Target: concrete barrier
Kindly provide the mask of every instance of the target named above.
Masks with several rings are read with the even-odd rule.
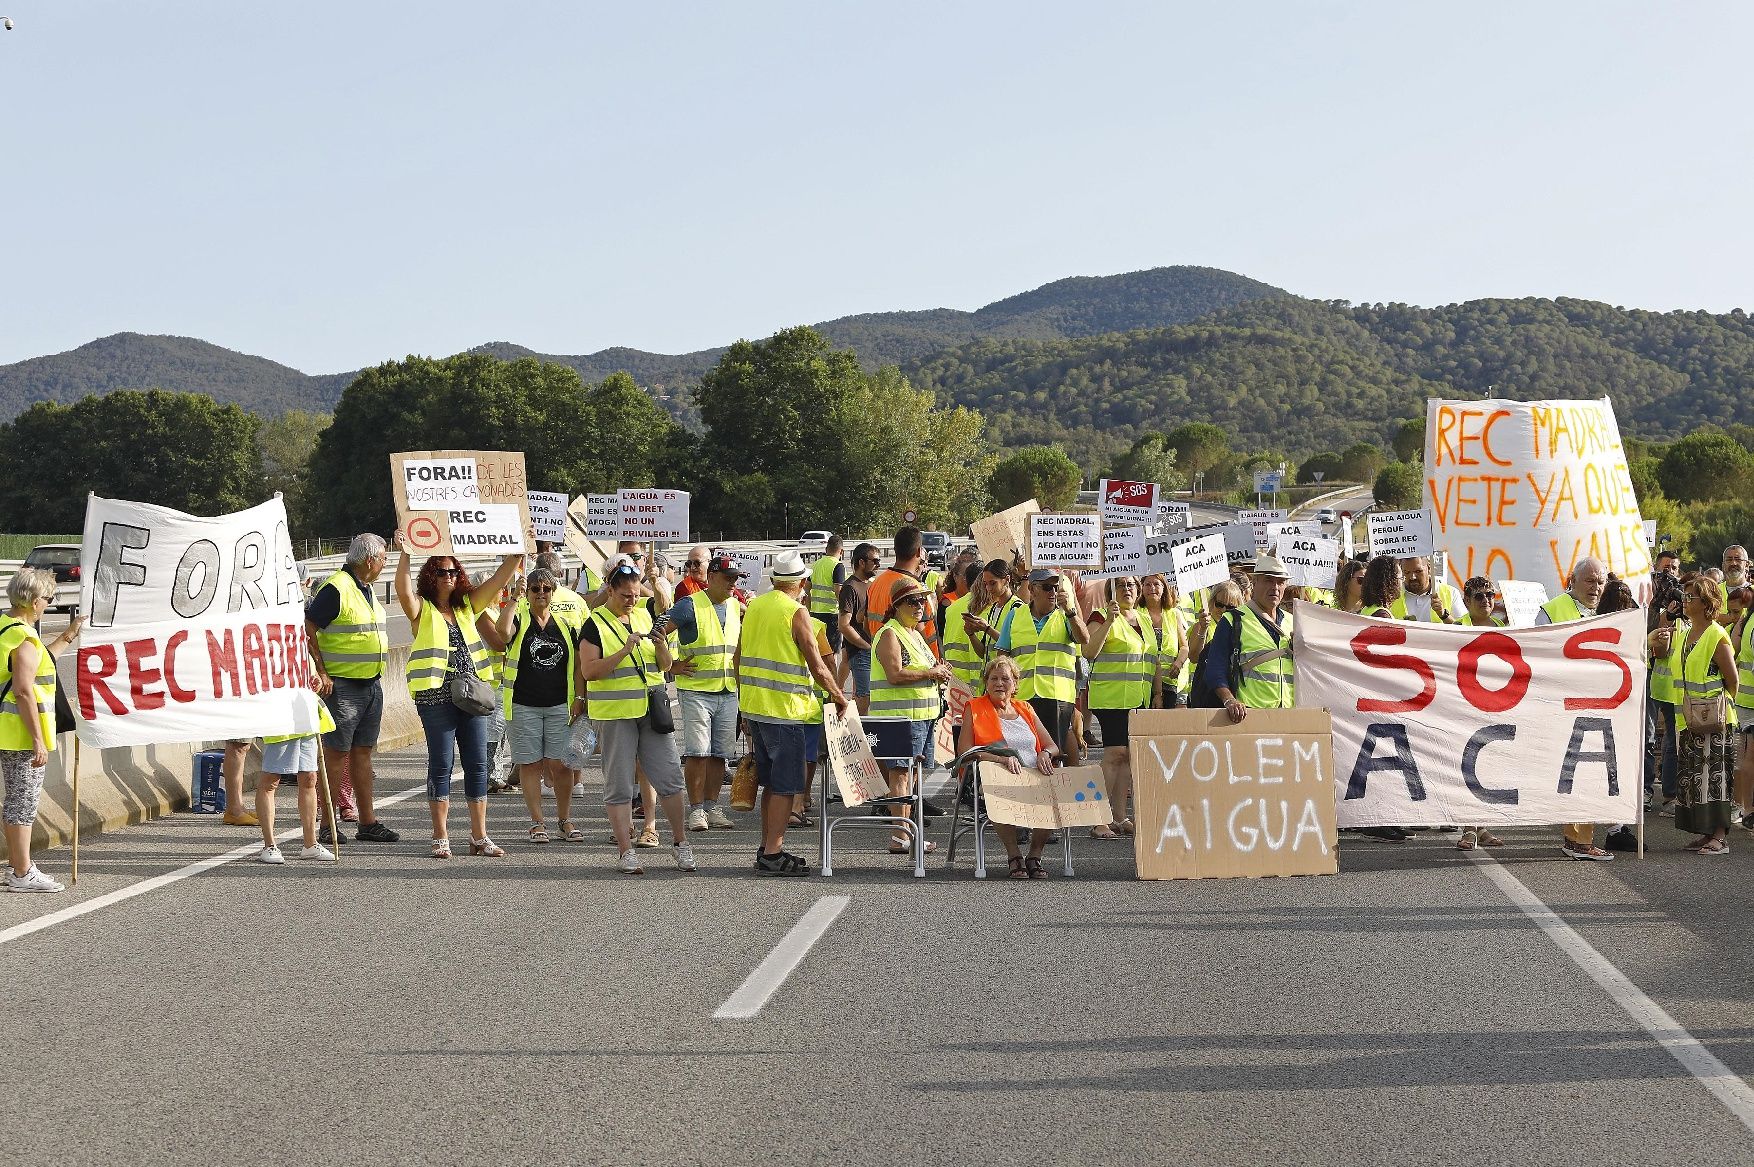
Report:
[[[79,751],[80,829],[82,838],[156,818],[190,806],[194,754],[203,749],[222,747],[222,742],[191,742]],[[75,734],[60,735],[49,763],[32,840],[33,851],[64,845],[71,841],[74,810],[72,774]],[[409,647],[391,648],[384,681],[384,710],[378,748],[383,751],[396,750],[425,739],[404,679]],[[252,749],[245,770],[246,807],[260,769],[261,751]],[[73,653],[67,652],[58,660],[59,682],[65,686],[71,679]],[[0,837],[0,859],[8,854],[4,839]]]

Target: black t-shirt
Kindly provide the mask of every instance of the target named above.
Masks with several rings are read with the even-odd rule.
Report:
[[[572,641],[563,622],[551,616],[545,628],[532,619],[523,639],[512,697],[513,704],[534,708],[545,708],[565,704],[567,697],[567,671],[573,667]]]
[[[322,586],[307,605],[306,618],[312,625],[320,629],[326,628],[339,617],[341,599],[337,586],[331,582]],[[366,590],[364,586],[359,584],[357,576],[353,576],[353,581],[362,593]],[[352,568],[347,568],[348,575],[353,575]]]
[[[600,625],[595,618],[586,621],[582,629],[582,638],[598,648],[604,658],[620,650],[630,632],[629,625],[622,622],[605,609],[603,617],[615,626],[609,637],[610,643],[605,647]],[[647,667],[645,680],[648,685],[656,684],[660,677],[655,677],[651,669]],[[629,653],[627,664],[639,663],[637,653]]]

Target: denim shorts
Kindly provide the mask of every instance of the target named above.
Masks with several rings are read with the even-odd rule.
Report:
[[[264,743],[262,757],[261,773],[270,775],[293,776],[302,773],[314,772],[318,769],[317,748],[317,738],[315,734],[280,742]]]
[[[511,720],[507,729],[512,761],[515,765],[531,765],[546,759],[563,760],[566,754],[570,727],[570,710],[565,704],[539,708],[513,704]]]
[[[803,794],[805,787],[807,735],[821,733],[821,727],[797,722],[760,722],[751,720],[749,724],[753,740],[757,781],[772,794],[783,796]]]
[[[870,672],[872,663],[871,649],[853,650],[849,656],[849,669],[854,695],[868,697],[871,690]]]
[[[682,758],[717,758],[727,760],[736,757],[738,698],[735,692],[707,693],[678,688],[681,710],[679,726]]]
[[[333,677],[333,691],[324,699],[337,728],[323,736],[324,745],[331,750],[345,751],[355,748],[374,748],[378,743],[383,707],[383,690],[380,678],[364,679]]]

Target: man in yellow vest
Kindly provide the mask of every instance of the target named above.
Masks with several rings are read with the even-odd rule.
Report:
[[[673,669],[681,705],[681,752],[688,799],[687,830],[699,832],[714,828],[729,829],[736,825],[718,801],[726,778],[728,761],[736,755],[738,711],[737,687],[732,665],[740,632],[743,606],[732,592],[744,574],[730,556],[722,555],[710,558],[704,590],[696,590],[673,606],[668,617],[678,649]]]
[[[1246,603],[1220,620],[1213,632],[1207,653],[1205,678],[1233,722],[1243,722],[1250,708],[1293,708],[1295,700],[1292,648],[1293,619],[1290,609],[1283,603],[1288,574],[1284,565],[1275,555],[1258,555],[1249,578],[1249,597]],[[1231,674],[1233,656],[1239,665],[1236,677]]]
[[[810,867],[802,858],[783,850],[784,836],[797,797],[805,793],[808,734],[821,734],[821,702],[811,684],[812,679],[844,715],[850,704],[817,647],[815,622],[801,601],[809,573],[798,553],[788,550],[777,555],[769,573],[774,589],[752,600],[743,616],[734,663],[739,707],[750,729],[758,781],[762,784],[761,820],[762,842],[754,863],[758,875],[807,876]]]
[[[843,561],[843,545],[841,535],[831,534],[826,543],[824,553],[817,558],[811,568],[808,595],[808,608],[812,617],[825,625],[832,652],[838,655],[842,641],[838,617],[839,612],[838,595],[840,586],[846,581],[847,573]]]
[[[1536,626],[1564,623],[1594,617],[1606,586],[1608,573],[1605,564],[1593,555],[1578,561],[1573,568],[1567,590],[1543,604],[1535,620]],[[1573,859],[1601,861],[1612,861],[1614,854],[1594,844],[1595,823],[1573,823],[1563,825],[1562,853]]]
[[[359,814],[358,841],[397,842],[399,834],[377,820],[374,803],[374,753],[378,740],[384,701],[382,682],[388,651],[387,617],[371,588],[383,571],[387,558],[385,541],[375,534],[361,533],[352,539],[343,568],[329,577],[306,607],[306,623],[320,692],[337,728],[322,737],[332,801],[339,802],[343,776],[351,781]],[[320,843],[341,842],[339,825],[327,824],[319,834]]]
[[[1015,657],[1022,677],[1017,697],[1028,700],[1043,728],[1068,757],[1075,756],[1072,742],[1077,691],[1077,657],[1089,631],[1070,589],[1056,570],[1035,568],[1027,577],[1028,605],[1007,605],[998,628],[997,649]]]
[[[1434,580],[1430,559],[1421,556],[1400,559],[1404,582],[1402,595],[1391,603],[1389,611],[1394,619],[1418,622],[1457,623],[1466,612],[1462,598],[1451,585]]]

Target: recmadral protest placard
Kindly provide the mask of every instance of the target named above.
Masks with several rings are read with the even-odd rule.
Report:
[[[1638,593],[1649,585],[1650,551],[1611,401],[1444,401],[1428,401],[1425,466],[1426,507],[1432,517],[1436,547],[1450,553],[1454,583],[1472,576],[1541,582],[1554,594],[1566,587],[1574,563],[1587,556],[1597,556]]]
[[[559,493],[528,491],[527,496],[531,516],[534,539],[559,544],[565,541],[567,528],[566,515],[569,501],[567,495]]]
[[[1251,710],[1243,723],[1232,723],[1223,710],[1143,710],[1131,714],[1129,740],[1136,815],[1135,854],[1139,878],[1156,879],[1333,874],[1337,871],[1334,761],[1330,746],[1329,717],[1323,710]]]
[[[1325,707],[1332,715],[1340,826],[1504,826],[1636,820],[1641,789],[1645,701],[1644,614],[1636,609],[1582,621],[1531,628],[1479,628],[1371,619],[1304,604],[1298,608],[1294,639],[1298,707]]]
[[[412,549],[418,554],[478,555],[499,556],[524,553],[531,524],[528,504],[524,455],[520,452],[432,451],[392,453],[390,459],[398,527],[405,533]]]
[[[1101,521],[1107,526],[1121,525],[1146,526],[1155,524],[1158,520],[1157,498],[1161,488],[1155,483],[1124,480],[1101,479],[1099,483],[1098,498]]]
[[[95,748],[314,732],[317,727],[316,699],[307,686],[311,672],[300,583],[288,535],[284,503],[278,498],[233,514],[204,519],[167,508],[94,496],[89,498],[81,553],[82,609],[88,617],[76,658],[73,700],[81,712],[80,740]]]
[[[1424,511],[1397,511],[1371,512],[1367,517],[1367,541],[1370,555],[1397,558],[1407,558],[1431,555],[1433,549],[1432,524]]]
[[[1049,513],[1030,515],[1029,520],[1029,563],[1031,567],[1101,571],[1103,564],[1101,517],[1095,514]]]
[[[856,707],[849,706],[844,719],[833,704],[828,704],[824,710],[825,744],[830,768],[845,805],[855,807],[889,794],[887,782],[864,730]]]

